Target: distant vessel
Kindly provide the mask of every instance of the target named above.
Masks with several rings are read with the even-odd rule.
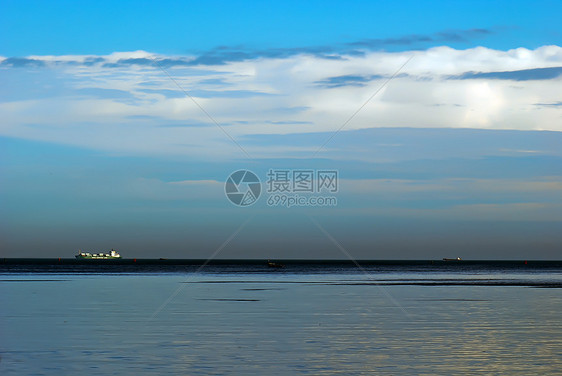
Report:
[[[463,260],[459,257],[455,258],[443,258],[443,261],[459,261]]]
[[[279,263],[273,262],[269,260],[268,259],[267,265],[268,263],[268,267],[275,268],[283,268],[284,266],[284,265]]]
[[[74,257],[77,259],[120,259],[121,255],[116,251],[113,249],[108,253],[93,253],[83,252],[79,251],[79,253]]]

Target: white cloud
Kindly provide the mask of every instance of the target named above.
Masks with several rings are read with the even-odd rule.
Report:
[[[341,193],[358,194],[378,194],[382,193],[400,195],[407,193],[422,192],[440,192],[438,193],[451,192],[455,193],[463,192],[475,197],[482,197],[486,195],[492,196],[498,193],[502,194],[511,193],[527,193],[531,197],[551,195],[559,200],[562,204],[562,179],[559,177],[543,177],[532,181],[517,179],[488,179],[454,178],[423,180],[391,179],[360,179],[354,180],[344,179],[340,179]]]
[[[453,79],[449,77],[469,72],[497,72],[562,66],[562,47],[544,46],[533,50],[520,48],[503,52],[481,47],[464,50],[440,47],[427,50],[394,53],[370,51],[363,56],[344,56],[340,59],[330,59],[304,54],[281,58],[260,58],[214,66],[170,66],[166,69],[176,82],[193,95],[196,101],[235,138],[256,134],[280,134],[331,131],[340,127],[409,57],[414,57],[402,70],[403,76],[396,77],[346,126],[346,130],[376,127],[449,127],[562,131],[561,107],[557,106],[544,107],[536,103],[559,103],[562,77],[538,80],[513,81],[502,79]],[[114,135],[123,135],[121,149],[126,152],[152,152],[206,154],[238,152],[235,147],[225,147],[230,141],[189,98],[171,97],[166,94],[180,91],[159,67],[146,63],[117,65],[125,59],[147,59],[155,55],[145,51],[115,53],[103,56],[31,56],[27,58],[43,61],[46,67],[20,68],[5,65],[0,68],[0,75],[9,75],[12,70],[24,70],[17,91],[29,94],[29,99],[10,99],[11,86],[0,88],[1,135],[45,140],[101,149],[115,148]],[[347,75],[365,78],[362,86],[325,87],[318,82],[334,77]],[[48,70],[55,72],[57,88],[67,88],[63,94],[36,84],[36,77]],[[91,88],[120,90],[130,94],[130,98],[110,98],[103,95],[85,95],[78,90]],[[170,128],[162,125],[180,121],[211,124],[207,127]],[[157,56],[161,59],[188,61],[195,57]],[[53,95],[38,99],[30,94],[38,91]],[[136,119],[144,116],[142,123]]]
[[[196,185],[194,186],[203,185],[207,186],[210,185],[216,185],[218,184],[222,186],[224,185],[224,182],[219,182],[215,180],[183,180],[181,181],[176,181],[168,182],[168,184],[175,185],[184,185],[191,186]]]
[[[428,220],[432,219],[456,221],[461,220],[494,221],[521,222],[557,222],[562,221],[562,205],[558,204],[548,204],[532,202],[519,202],[521,203],[455,205],[441,209],[429,208],[421,209],[402,207],[404,208],[373,208],[369,207],[348,209],[333,208],[333,212],[343,215],[353,214],[360,215],[415,219]]]

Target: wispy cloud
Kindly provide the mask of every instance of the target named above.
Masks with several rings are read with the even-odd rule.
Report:
[[[562,101],[557,101],[559,102],[547,103],[536,103],[533,105],[537,106],[542,107],[547,107],[562,108]]]
[[[475,28],[463,30],[444,30],[432,33],[403,35],[385,38],[365,39],[340,44],[276,48],[261,49],[243,45],[221,46],[182,57],[166,57],[158,60],[159,64],[164,67],[218,66],[236,62],[241,62],[260,58],[271,59],[284,59],[299,55],[310,55],[318,58],[330,60],[339,60],[346,59],[346,56],[363,56],[367,53],[397,46],[409,49],[419,49],[430,48],[436,44],[467,43],[487,37],[497,33],[496,29]],[[52,59],[52,63],[72,65],[80,64],[85,65],[93,65],[100,64],[108,68],[113,68],[131,66],[150,66],[155,63],[150,57],[146,56],[123,57],[115,59],[118,55],[112,57],[83,57],[76,60],[68,59]],[[0,65],[20,67],[40,66],[44,64],[41,60],[22,57],[11,57],[4,60]]]
[[[509,71],[483,72],[468,72],[458,75],[448,76],[449,79],[488,79],[511,80],[517,81],[540,80],[548,80],[560,77],[562,74],[562,66],[556,67],[539,68]]]
[[[219,123],[227,126],[234,139],[250,143],[263,137],[292,135],[311,135],[312,141],[304,145],[300,139],[282,146],[301,155],[325,141],[325,134],[334,131],[374,93],[381,80],[390,76],[410,56],[415,56],[401,74],[394,79],[358,113],[326,154],[338,148],[352,131],[379,127],[440,128],[471,128],[562,131],[559,115],[543,108],[559,108],[562,47],[545,46],[533,50],[521,49],[502,51],[479,47],[465,50],[439,46],[426,51],[390,52],[367,52],[361,55],[339,54],[338,60],[304,53],[293,55],[287,51],[285,57],[254,58],[213,66],[192,64],[193,57],[158,55],[146,51],[118,52],[101,56],[29,56],[23,61],[0,57],[0,115],[0,135],[50,141],[98,148],[138,152],[223,156],[238,153],[229,140],[217,137],[216,128],[208,125],[208,119],[152,61],[166,62],[167,69],[177,83],[195,98]],[[513,150],[541,150],[537,146],[521,145],[494,145],[495,154],[501,148]],[[249,145],[262,155],[278,152],[270,142],[267,146]],[[356,142],[353,150],[370,150],[369,155],[379,157],[373,145]],[[390,138],[376,143],[405,144],[403,139]],[[364,135],[365,142],[378,135]],[[407,155],[416,148],[402,151]]]
[[[154,66],[155,62],[150,58],[131,58],[127,59],[120,59],[115,62],[107,62],[103,64],[104,67],[113,68],[117,67],[138,66]],[[159,65],[166,68],[178,66],[187,66],[198,65],[192,62],[196,59],[190,58],[162,58],[157,60]]]
[[[383,78],[383,76],[379,75],[362,76],[356,75],[345,75],[341,76],[329,77],[328,78],[314,82],[318,85],[327,88],[333,88],[345,86],[357,86],[359,87],[364,86],[371,81],[377,79]]]
[[[348,43],[349,46],[374,49],[383,48],[391,46],[407,46],[412,48],[426,46],[431,43],[440,43],[447,44],[455,42],[469,42],[489,36],[495,33],[495,31],[491,29],[477,28],[462,30],[446,30],[429,34],[413,34],[396,37],[384,38],[366,39]]]
[[[33,59],[21,57],[8,57],[0,62],[1,67],[2,66],[16,67],[41,67],[45,65],[44,61],[37,59]]]

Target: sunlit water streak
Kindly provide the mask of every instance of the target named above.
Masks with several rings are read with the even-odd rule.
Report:
[[[31,273],[9,272],[0,276],[0,375],[40,374],[44,375],[169,374],[201,375],[212,374],[255,375],[334,374],[350,375],[367,374],[507,374],[512,375],[557,374],[562,367],[562,289],[532,286],[555,286],[562,282],[562,273],[558,270],[523,272],[492,270],[461,272],[445,272],[393,269],[368,276],[343,270],[329,273],[283,272],[248,273],[217,268],[195,275],[185,273],[131,273],[127,274]],[[405,285],[382,285],[407,312],[406,316],[374,283],[414,283]],[[186,287],[153,319],[148,318],[184,282]],[[507,285],[482,285],[482,281],[503,282]],[[458,285],[438,284],[447,281],[463,283]],[[435,285],[418,285],[430,281]]]

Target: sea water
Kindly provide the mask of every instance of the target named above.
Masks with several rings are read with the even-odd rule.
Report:
[[[562,268],[525,269],[493,267],[449,268],[424,268],[408,266],[379,267],[333,266],[328,267],[292,264],[278,270],[255,266],[161,267],[134,271],[120,267],[76,266],[70,269],[47,267],[0,268],[0,375],[152,375],[171,374],[194,375],[354,375],[370,374],[409,375],[461,374],[534,375],[560,374],[562,367]]]

